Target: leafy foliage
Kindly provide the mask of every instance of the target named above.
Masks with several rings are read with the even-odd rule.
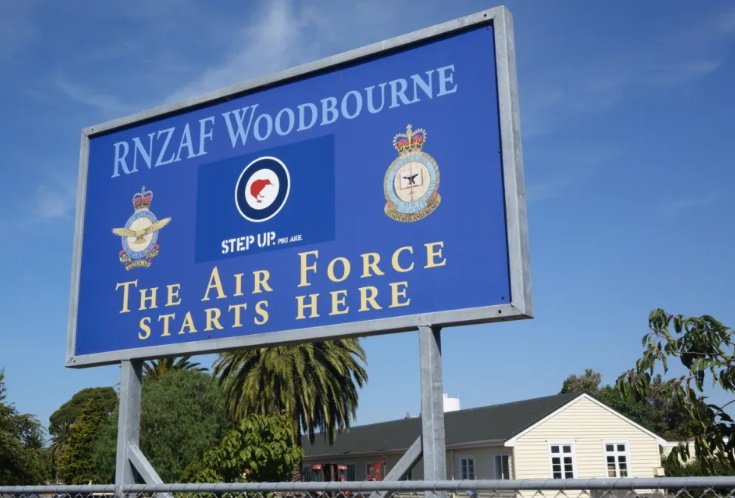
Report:
[[[275,413],[284,415],[292,421],[294,445],[301,447],[301,434],[306,433],[312,442],[317,432],[322,432],[332,443],[338,429],[348,428],[357,408],[358,394],[357,389],[367,381],[367,373],[361,364],[366,362],[365,354],[358,339],[342,339],[330,341],[221,353],[214,364],[214,371],[224,388],[227,409],[235,420],[251,415],[267,416]],[[292,481],[301,481],[300,463],[292,469]]]
[[[71,432],[72,427],[77,421],[91,399],[95,399],[95,404],[99,409],[108,413],[112,412],[117,402],[117,394],[112,387],[97,387],[83,389],[77,393],[50,416],[49,432],[52,437],[52,442],[49,448],[49,455],[52,467],[56,468],[59,459],[64,449]]]
[[[591,369],[585,369],[584,375],[570,375],[563,383],[560,394],[580,392],[587,392],[594,395],[599,393],[601,381],[601,374]]]
[[[229,426],[224,406],[222,393],[216,381],[208,374],[192,370],[180,369],[171,371],[154,382],[144,382],[141,403],[141,437],[140,446],[142,451],[164,482],[177,482],[185,468],[202,457],[203,451],[215,443]],[[108,482],[114,481],[117,422],[117,410],[110,418],[95,451],[97,472]]]
[[[111,412],[117,400],[117,394],[112,387],[96,387],[92,388],[85,388],[73,395],[71,399],[64,404],[49,417],[49,434],[53,436],[59,436],[65,433],[68,434],[70,426],[75,423],[91,398],[100,398],[99,402],[109,404],[109,409]]]
[[[143,373],[145,381],[152,381],[157,379],[171,371],[180,370],[186,370],[202,372],[206,372],[208,368],[200,366],[200,363],[190,361],[191,356],[185,356],[181,357],[169,357],[150,361],[143,363]]]
[[[296,445],[301,443],[297,437],[304,432],[313,441],[316,432],[324,433],[331,443],[338,429],[347,428],[356,411],[358,398],[357,386],[361,387],[367,380],[367,373],[361,363],[366,362],[365,354],[357,339],[342,339],[330,341],[222,353],[215,362],[214,371],[224,388],[227,407],[233,418],[238,419],[251,414],[266,416],[275,413],[283,413],[292,420]]]
[[[735,364],[733,330],[710,316],[690,317],[669,314],[659,308],[649,315],[650,332],[644,336],[642,343],[644,347],[643,355],[636,363],[636,367],[618,380],[618,386],[621,391],[639,397],[644,396],[655,369],[659,367],[668,373],[670,360],[677,361],[687,370],[684,374],[660,385],[665,397],[673,399],[683,407],[692,423],[691,428],[697,458],[707,473],[716,473],[719,464],[735,468],[735,425],[725,409],[730,402],[721,406],[711,403],[702,395],[706,383],[727,393],[735,393]],[[690,458],[688,446],[681,445],[672,452],[672,457],[686,460]]]
[[[730,476],[735,475],[735,467],[732,467],[728,462],[718,461],[711,462],[709,465],[704,463],[700,460],[694,460],[683,465],[678,458],[667,458],[664,462],[664,469],[666,477],[685,477],[696,476],[717,475]]]
[[[49,470],[45,460],[42,455],[43,431],[35,416],[27,414],[20,414],[12,404],[4,402],[7,396],[4,378],[4,372],[0,371],[0,485],[23,485],[42,484],[48,475]]]
[[[105,423],[109,418],[115,403],[111,403],[104,393],[100,392],[92,395],[88,400],[77,420],[71,425],[68,437],[59,456],[57,466],[58,477],[66,484],[85,484],[91,482],[98,483],[101,479],[95,468],[94,449],[101,434]]]
[[[190,466],[184,474],[183,479],[188,482],[278,482],[290,478],[291,470],[303,459],[303,451],[300,447],[293,445],[294,436],[291,421],[288,417],[282,416],[263,417],[255,415],[250,415],[240,421],[237,427],[225,433],[219,443],[206,451],[202,462]]]

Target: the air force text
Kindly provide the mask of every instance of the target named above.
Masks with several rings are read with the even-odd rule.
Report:
[[[412,272],[429,271],[447,264],[444,242],[439,241],[416,246],[404,246],[383,255],[371,251],[351,260],[344,257],[322,258],[318,250],[297,253],[298,279],[294,289],[279,289],[272,282],[270,269],[253,269],[230,275],[220,273],[217,266],[213,267],[206,282],[202,281],[200,289],[194,289],[197,299],[206,305],[197,307],[197,311],[187,310],[180,283],[171,283],[164,286],[144,288],[138,279],[117,283],[115,288],[120,298],[119,313],[137,315],[138,328],[129,332],[137,335],[139,340],[145,340],[154,335],[164,337],[201,333],[205,333],[209,336],[219,330],[244,328],[247,333],[268,332],[266,325],[272,314],[284,315],[293,320],[308,320],[325,316],[347,315],[359,320],[361,314],[388,308],[408,308],[405,314],[409,314],[412,301],[408,275]],[[294,322],[293,328],[301,328],[298,322]],[[371,279],[385,276],[377,281]]]
[[[233,149],[246,146],[251,136],[259,142],[267,141],[273,134],[283,136],[311,129],[317,126],[329,126],[343,119],[352,120],[365,113],[375,114],[396,108],[452,94],[458,91],[454,65],[449,65],[385,82],[376,83],[359,90],[349,90],[338,96],[324,96],[313,101],[279,109],[264,108],[256,103],[174,126],[113,143],[112,178],[133,174],[145,169],[163,166],[206,155],[214,142],[214,147],[229,147]]]

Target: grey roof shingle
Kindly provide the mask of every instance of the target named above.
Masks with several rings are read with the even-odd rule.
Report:
[[[492,440],[507,440],[511,438],[581,395],[583,393],[569,393],[445,413],[446,445]],[[421,426],[420,417],[354,427],[338,433],[333,446],[329,446],[325,439],[319,436],[315,438],[314,444],[310,445],[307,438],[302,439],[306,458],[318,456],[381,452],[406,449],[420,436]]]

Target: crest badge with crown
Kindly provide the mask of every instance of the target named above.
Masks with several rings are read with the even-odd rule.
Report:
[[[123,250],[119,254],[120,261],[127,270],[140,267],[150,267],[152,259],[158,255],[160,247],[157,243],[159,230],[164,227],[171,221],[171,217],[160,220],[149,210],[153,197],[153,192],[144,187],[132,197],[134,213],[128,220],[124,228],[112,228],[112,233],[121,237]]]
[[[385,176],[384,183],[384,193],[386,200],[385,213],[394,220],[404,222],[411,222],[419,220],[429,215],[439,206],[441,199],[438,190],[440,177],[438,166],[433,157],[426,153],[422,149],[426,141],[426,131],[422,129],[413,130],[409,123],[405,134],[397,134],[393,140],[393,145],[400,155],[391,164]]]

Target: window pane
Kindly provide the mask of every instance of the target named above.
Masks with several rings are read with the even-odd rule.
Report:
[[[502,471],[503,479],[510,479],[509,464],[509,456],[505,455],[503,456],[502,457]]]
[[[474,460],[471,458],[460,458],[461,478],[464,479],[475,479],[474,470]]]
[[[613,443],[611,444],[605,443],[605,455],[609,477],[628,477],[627,464],[627,455],[626,457],[627,444],[623,443]]]
[[[571,444],[549,445],[552,477],[556,479],[561,478],[574,478],[573,445]]]

